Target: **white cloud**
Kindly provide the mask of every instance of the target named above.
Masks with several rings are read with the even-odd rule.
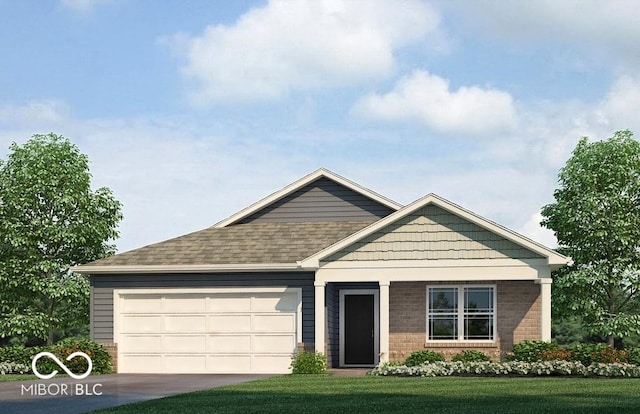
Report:
[[[182,33],[162,41],[171,44],[173,51],[187,58],[181,72],[188,78],[195,81],[192,97],[195,103],[203,105],[222,102],[263,101],[277,99],[295,91],[303,91],[357,84],[389,76],[396,68],[395,52],[401,47],[419,41],[435,31],[439,23],[439,15],[426,4],[413,0],[398,2],[382,0],[320,0],[273,0],[263,7],[252,9],[231,26],[217,25],[207,27],[201,35],[192,37]]]
[[[475,135],[507,130],[514,128],[518,122],[513,100],[510,94],[496,89],[476,86],[465,86],[453,91],[450,87],[448,80],[424,71],[419,70],[399,80],[392,91],[382,95],[370,94],[356,103],[352,110],[357,115],[364,118],[387,121],[417,121],[436,131],[447,133],[471,134]]]
[[[640,107],[640,78],[628,76],[621,76],[616,79],[607,95],[602,101],[599,107],[595,112],[594,119],[601,124],[608,126],[617,130],[624,129],[632,129],[640,139],[640,118],[637,111]]]
[[[523,1],[519,0],[488,0],[480,2],[444,2],[443,6],[455,11],[465,18],[465,22],[471,27],[479,29],[476,33],[482,36],[490,34],[501,41],[510,43],[521,49],[527,44],[542,44],[545,48],[559,45],[570,46],[573,52],[579,52],[581,56],[591,62],[610,66],[629,65],[636,67],[640,64],[640,55],[634,51],[640,50],[640,28],[637,0],[565,0],[561,1],[553,0]]]
[[[531,215],[529,219],[519,230],[520,233],[539,243],[551,248],[556,248],[558,244],[554,232],[551,230],[541,226],[540,223],[543,218],[542,213],[538,212]]]
[[[33,100],[20,105],[10,105],[0,106],[0,124],[11,125],[24,125],[28,124],[34,127],[38,127],[45,125],[57,124],[61,122],[68,116],[69,110],[68,106],[64,102],[53,99],[41,99],[39,100]]]

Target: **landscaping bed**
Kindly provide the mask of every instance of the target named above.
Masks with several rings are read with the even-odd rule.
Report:
[[[449,376],[570,376],[593,377],[615,377],[640,378],[640,366],[623,363],[596,363],[586,366],[576,361],[567,361],[556,360],[552,361],[528,362],[517,361],[505,362],[447,362],[441,361],[412,366],[384,363],[372,370],[371,375],[380,376],[415,376],[426,377]]]
[[[428,350],[415,351],[402,363],[381,363],[370,374],[376,376],[418,376],[425,377],[448,376],[563,376],[640,378],[640,349],[615,349],[604,344],[580,344],[572,347],[564,348],[552,342],[538,341],[524,341],[513,346],[513,353],[505,355],[502,362],[491,361],[489,357],[480,351],[467,350],[453,356],[452,361],[446,361],[443,354]]]

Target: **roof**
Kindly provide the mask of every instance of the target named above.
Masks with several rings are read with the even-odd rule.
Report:
[[[327,247],[315,253],[301,261],[302,267],[315,268],[319,267],[321,261],[333,254],[394,223],[412,213],[428,205],[434,205],[462,218],[529,250],[546,258],[549,265],[553,268],[558,268],[568,263],[570,259],[549,248],[511,230],[461,207],[441,197],[431,193],[370,225]]]
[[[225,227],[239,222],[243,219],[283,198],[301,188],[323,177],[330,179],[385,206],[395,211],[401,208],[402,205],[392,200],[324,168],[321,168],[315,171],[279,190],[222,221],[216,223],[213,227],[218,228]]]
[[[92,262],[88,264],[75,267],[74,272],[91,274],[108,273],[184,272],[235,270],[294,270],[299,267],[297,262],[341,240],[373,222],[360,221],[354,222],[342,221],[336,222],[248,223],[219,228],[210,228]]]

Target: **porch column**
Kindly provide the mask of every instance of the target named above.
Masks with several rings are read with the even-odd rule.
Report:
[[[325,282],[314,281],[315,295],[315,351],[320,353],[325,354]]]
[[[380,355],[380,362],[389,362],[389,291],[390,281],[379,281],[379,302],[380,300],[379,309],[379,323],[380,345],[379,349]]]
[[[546,341],[551,341],[551,292],[552,278],[544,278],[542,279],[537,279],[536,282],[540,284],[541,292],[541,340]]]

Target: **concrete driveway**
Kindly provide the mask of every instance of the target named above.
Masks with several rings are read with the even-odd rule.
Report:
[[[245,382],[268,377],[272,375],[196,374],[191,375],[147,374],[115,374],[91,376],[82,380],[76,380],[66,377],[47,380],[38,380],[14,382],[0,382],[0,413],[23,413],[27,414],[62,413],[79,413],[136,402]]]

